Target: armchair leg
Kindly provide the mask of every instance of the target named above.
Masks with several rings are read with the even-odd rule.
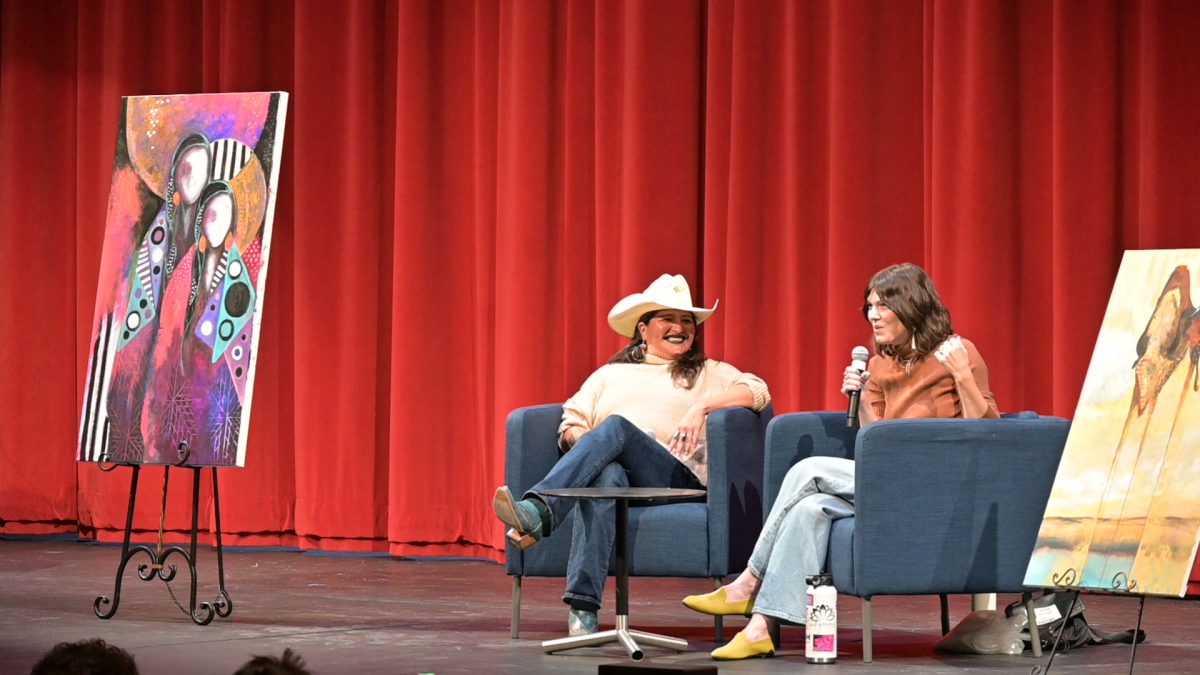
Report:
[[[950,624],[948,600],[948,594],[939,594],[939,598],[941,615],[941,625],[942,635],[948,634],[950,630]]]
[[[1022,593],[1022,599],[1026,613],[1028,628],[1030,633],[1032,653],[1035,658],[1042,658],[1042,651],[1040,637],[1033,605],[1033,596],[1032,592],[1027,591]]]
[[[863,659],[864,663],[873,663],[872,624],[872,607],[870,598],[864,597],[862,600],[862,618],[863,652]]]
[[[723,616],[714,616],[714,635],[715,643],[719,645],[724,643],[723,634]],[[721,588],[723,579],[718,577],[719,578],[713,578],[714,584],[714,590]]]
[[[972,595],[972,611],[993,610],[997,609],[997,595],[994,593],[978,593]]]
[[[510,637],[516,640],[519,636],[520,609],[521,597],[521,589],[522,577],[518,575],[513,577],[513,582],[512,605],[510,623]]]

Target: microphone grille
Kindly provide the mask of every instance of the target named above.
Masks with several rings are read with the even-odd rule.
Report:
[[[852,360],[866,362],[870,356],[869,350],[863,346],[855,346],[852,351]]]

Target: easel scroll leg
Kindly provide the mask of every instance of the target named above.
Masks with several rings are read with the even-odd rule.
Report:
[[[1138,617],[1133,636],[1129,672],[1132,675],[1136,658],[1137,647],[1141,633],[1141,627],[1146,597],[1143,593],[1140,597]]]
[[[219,496],[217,474],[217,467],[213,466],[211,470],[211,474],[213,497],[213,504],[215,519],[216,550],[218,567],[219,596],[214,603],[217,615],[223,618],[231,614],[233,607],[233,603],[226,590],[223,563],[223,551]]]
[[[206,625],[213,620],[216,610],[212,603],[206,602],[200,603],[198,613],[197,608],[197,576],[196,565],[198,518],[199,496],[202,467],[192,467],[193,473],[193,492],[191,534],[188,562],[191,574],[190,587],[190,600],[189,609],[192,620],[199,625]]]
[[[154,561],[156,556],[149,548],[143,545],[130,546],[132,523],[140,469],[140,465],[132,465],[132,469],[128,507],[122,547],[122,557],[116,573],[114,590],[111,602],[108,596],[102,595],[95,598],[94,603],[94,612],[99,618],[108,620],[114,616],[119,606],[124,571],[131,558],[139,552],[144,552]],[[112,604],[106,613],[100,607]],[[101,470],[112,471],[115,467]]]

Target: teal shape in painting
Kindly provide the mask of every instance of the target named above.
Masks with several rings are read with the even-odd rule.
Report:
[[[229,252],[218,310],[218,317],[214,333],[215,337],[212,362],[216,363],[251,318],[255,307],[256,295],[254,288],[250,281],[249,271],[235,243]]]
[[[121,319],[117,349],[121,349],[139,334],[144,327],[155,322],[163,285],[164,272],[163,268],[166,249],[166,236],[165,221],[161,211],[138,247],[133,267],[130,271],[129,282],[130,289],[126,305],[126,313]]]

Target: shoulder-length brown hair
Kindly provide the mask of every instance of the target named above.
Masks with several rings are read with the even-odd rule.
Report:
[[[698,322],[692,345],[688,351],[670,363],[669,369],[674,381],[686,389],[691,389],[707,360],[703,347]],[[609,364],[632,363],[641,363],[645,362],[646,344],[642,339],[639,331],[635,329],[634,334],[630,341],[609,359]],[[638,320],[637,325],[648,323],[660,310],[655,310],[643,314]],[[693,321],[697,318],[692,313]]]
[[[864,316],[868,314],[869,307],[867,299],[874,290],[883,303],[893,311],[912,337],[908,343],[900,345],[883,345],[876,343],[876,351],[903,364],[915,363],[931,353],[946,339],[954,333],[950,313],[941,300],[932,280],[922,268],[909,262],[888,267],[875,274],[868,283],[863,294],[864,303],[862,309]]]

